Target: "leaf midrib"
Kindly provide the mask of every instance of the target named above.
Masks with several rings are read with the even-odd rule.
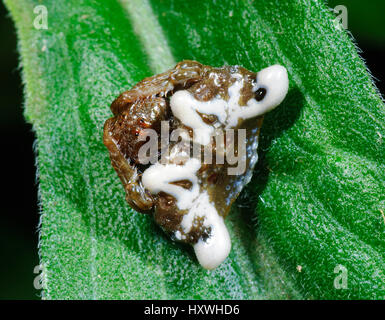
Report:
[[[149,65],[154,74],[157,74],[163,72],[168,69],[173,67],[176,63],[166,39],[166,38],[156,17],[153,12],[148,0],[118,0],[124,10],[131,19],[134,31],[141,42],[148,56]]]

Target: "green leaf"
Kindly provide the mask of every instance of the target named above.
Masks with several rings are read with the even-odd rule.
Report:
[[[382,31],[385,30],[385,21],[383,18],[383,12],[385,12],[385,1],[377,0],[367,2],[364,6],[361,0],[329,0],[328,5],[332,8],[343,5],[347,8],[347,19],[348,27],[354,36],[367,44],[372,44],[370,45],[385,48],[385,33]]]
[[[18,30],[25,85],[26,103],[25,114],[36,130],[42,211],[40,233],[40,256],[43,267],[44,297],[49,299],[158,298],[240,299],[303,298],[384,298],[385,166],[385,107],[364,65],[346,32],[335,27],[332,14],[322,1],[213,1],[152,0],[118,1],[71,0],[67,1],[6,0]],[[191,248],[171,242],[148,216],[136,213],[125,203],[123,189],[109,162],[108,153],[102,143],[103,122],[110,116],[109,105],[116,96],[146,76],[163,71],[182,59],[195,59],[208,65],[238,64],[255,71],[275,63],[287,66],[291,86],[285,102],[265,118],[259,151],[260,157],[253,179],[234,206],[226,222],[231,234],[233,247],[229,258],[214,271],[203,270],[196,261]],[[48,29],[34,29],[34,6],[44,4],[48,11]],[[343,280],[346,274],[347,289]]]

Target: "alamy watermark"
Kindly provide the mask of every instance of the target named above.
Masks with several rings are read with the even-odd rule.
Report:
[[[35,6],[33,11],[36,16],[33,22],[34,28],[38,30],[42,30],[40,29],[47,30],[48,28],[48,11],[46,6],[42,5],[39,5]]]
[[[164,164],[171,162],[182,162],[192,157],[198,159],[204,164],[215,164],[219,165],[228,164],[227,173],[230,175],[242,175],[246,170],[246,166],[247,158],[246,153],[247,145],[246,129],[236,129],[216,130],[211,137],[210,143],[204,145],[195,142],[197,136],[208,133],[195,129],[193,132],[193,137],[191,137],[188,130],[180,128],[173,130],[170,135],[169,124],[167,121],[161,121],[161,128],[160,137],[157,131],[149,128],[141,131],[138,137],[138,141],[146,141],[139,149],[138,154],[138,162],[143,165],[154,164],[157,162]],[[160,155],[159,152],[159,144],[160,146]]]
[[[334,269],[334,273],[338,275],[334,278],[334,279],[333,286],[334,284],[334,288],[339,290],[342,289],[348,289],[348,271],[346,267],[340,264],[337,264]]]
[[[338,5],[332,9],[336,17],[333,21],[333,23],[334,27],[340,30],[349,28],[348,27],[348,11],[346,6],[342,5]]]
[[[37,275],[34,279],[33,281],[33,285],[36,290],[39,290],[44,289],[43,276],[44,268],[42,264],[41,264],[34,267],[33,273]]]

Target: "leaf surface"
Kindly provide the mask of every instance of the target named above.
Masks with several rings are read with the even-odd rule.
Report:
[[[385,164],[385,107],[365,67],[348,35],[333,25],[333,16],[322,1],[185,1],[177,0],[157,1],[71,0],[67,1],[5,0],[18,29],[25,85],[26,103],[25,114],[36,130],[41,201],[40,256],[44,271],[44,297],[51,299],[217,299],[384,298]],[[102,142],[103,122],[110,116],[109,105],[117,95],[145,77],[165,70],[182,59],[194,59],[213,66],[238,64],[255,71],[278,62],[289,70],[290,91],[283,104],[265,118],[259,150],[260,159],[253,179],[236,203],[226,222],[232,238],[232,250],[228,259],[214,271],[203,270],[196,261],[191,248],[171,242],[148,216],[136,213],[125,203],[123,189],[109,162],[108,153]],[[34,29],[35,6],[44,4],[48,11],[48,29]],[[347,289],[342,280],[347,275]]]

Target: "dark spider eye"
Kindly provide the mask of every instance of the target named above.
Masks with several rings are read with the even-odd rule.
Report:
[[[259,88],[255,93],[255,99],[258,101],[264,100],[262,99],[265,97],[266,93],[266,89],[264,88]]]

